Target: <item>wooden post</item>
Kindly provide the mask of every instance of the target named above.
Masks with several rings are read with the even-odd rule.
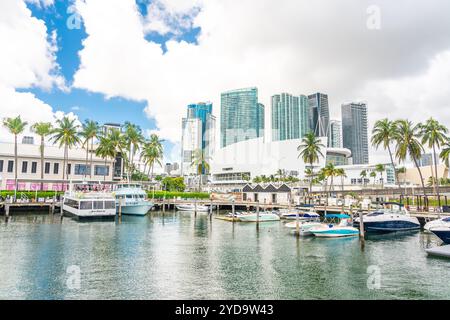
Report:
[[[236,219],[235,218],[235,208],[234,199],[232,202],[232,219],[233,223],[234,223]]]
[[[220,205],[218,202],[217,206],[216,211],[217,209],[216,213],[217,211],[217,215],[219,215]]]
[[[363,241],[364,238],[364,229],[363,212],[361,211],[359,212],[360,224],[360,236]]]
[[[197,214],[197,199],[194,199],[194,211],[196,217]]]
[[[4,207],[5,205],[5,215],[6,219],[8,219],[10,214],[10,206],[9,204],[5,202]]]
[[[119,203],[119,211],[118,213],[119,219],[122,215],[122,198],[120,198]]]
[[[299,217],[299,213],[297,209],[296,216],[296,234],[298,238],[300,235],[300,228]]]
[[[257,228],[259,228],[260,213],[260,209],[259,202],[258,200],[257,207],[257,213],[256,211],[257,215]]]
[[[209,210],[210,220],[212,219],[213,209],[213,202],[214,201],[210,200],[210,206]]]
[[[163,213],[164,213],[166,208],[165,207],[165,197],[164,195],[162,203]]]

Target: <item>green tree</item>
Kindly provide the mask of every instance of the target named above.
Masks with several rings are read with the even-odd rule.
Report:
[[[361,177],[363,182],[363,186],[367,186],[366,185],[367,171],[366,170],[362,170],[360,173],[360,177]]]
[[[161,165],[161,161],[163,157],[163,151],[162,142],[156,134],[152,134],[149,140],[145,142],[142,148],[141,154],[141,158],[144,162],[146,167],[148,166],[148,170],[150,171],[150,180],[153,180],[153,172],[155,163]]]
[[[448,169],[450,166],[450,139],[447,139],[443,145],[440,155],[440,157],[445,164]]]
[[[38,122],[40,123],[35,123],[31,128],[31,130],[41,138],[40,151],[41,164],[40,171],[40,175],[41,181],[40,190],[43,190],[44,178],[44,156],[45,142],[45,138],[51,134],[53,129],[51,123],[47,122]]]
[[[128,153],[128,159],[130,160],[127,166],[127,175],[131,175],[135,169],[134,162],[134,157],[136,153],[139,149],[141,144],[145,141],[141,131],[140,127],[136,125],[126,121],[124,128],[125,127],[124,137],[125,143]]]
[[[382,164],[377,164],[375,167],[375,173],[379,173],[380,175],[381,187],[383,190],[384,186],[384,181],[383,174],[385,170],[385,166]]]
[[[373,177],[373,186],[375,189],[376,179],[377,173],[375,171],[371,171],[369,175],[372,179]]]
[[[341,178],[341,190],[344,191],[344,180],[347,176],[344,168],[339,168],[337,169],[336,170],[336,175]]]
[[[408,156],[412,159],[418,171],[421,180],[421,184],[423,189],[424,195],[426,195],[425,184],[421,170],[418,163],[418,159],[420,158],[423,153],[423,147],[420,141],[420,132],[419,134],[420,127],[407,120],[397,120],[396,123],[398,133],[396,137],[396,151],[395,153],[397,158],[400,162],[404,162]]]
[[[16,200],[18,185],[18,176],[17,172],[18,162],[17,139],[19,134],[23,133],[28,123],[23,121],[22,121],[20,116],[19,116],[15,118],[4,118],[3,121],[3,125],[10,133],[14,135],[14,167],[15,187],[14,200]]]
[[[105,136],[100,136],[99,138],[99,142],[98,146],[96,150],[96,155],[101,158],[104,159],[105,163],[105,168],[107,165],[107,160],[109,159],[114,160],[116,156],[116,149],[112,141],[109,137],[109,133]],[[104,180],[106,180],[106,176],[104,176]]]
[[[94,139],[98,138],[100,134],[100,128],[97,122],[90,120],[86,120],[82,127],[82,130],[79,135],[83,138],[82,145],[86,150],[86,156],[85,163],[86,169],[84,175],[86,179],[88,167],[90,168],[90,178],[92,178],[93,170],[93,158],[92,160],[93,153],[93,149]],[[91,150],[90,161],[90,165],[88,165],[89,153],[89,149]],[[90,143],[90,148],[88,147]]]
[[[186,188],[183,177],[165,177],[162,181],[162,185],[164,189],[164,190],[173,192],[175,191],[179,192],[183,192],[185,189]]]
[[[319,161],[320,157],[324,157],[324,156],[321,150],[326,147],[322,143],[320,139],[316,137],[312,131],[305,135],[305,136],[302,140],[301,144],[297,147],[297,151],[299,151],[299,158],[301,157],[304,163],[308,163],[312,171],[313,169],[313,164]],[[310,183],[309,188],[309,193],[313,192],[312,191],[312,183],[313,183],[312,179],[313,175],[311,175]]]

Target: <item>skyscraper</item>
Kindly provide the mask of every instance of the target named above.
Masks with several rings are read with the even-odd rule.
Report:
[[[330,117],[329,114],[328,95],[321,93],[316,93],[308,96],[310,112],[310,123],[311,127],[310,128],[316,135],[321,137],[328,136],[329,125],[329,121]]]
[[[342,141],[341,126],[341,122],[336,120],[331,120],[330,123],[330,127],[328,141],[329,147],[336,148],[342,148]]]
[[[309,106],[307,97],[303,95],[299,96],[294,96],[287,93],[283,93],[272,96],[272,137],[273,141],[278,141],[302,138],[309,130]]]
[[[342,105],[342,121],[343,143],[343,147],[351,150],[353,160],[353,164],[369,164],[368,143],[368,130],[367,107],[366,103],[348,103]]]
[[[196,150],[202,150],[207,158],[212,158],[214,152],[215,138],[215,118],[212,114],[212,103],[199,103],[197,104],[192,104],[187,106],[187,117],[182,119],[182,142],[181,146],[182,152],[181,171],[183,175],[196,174],[196,169],[191,166],[193,155]]]
[[[225,92],[221,94],[221,126],[220,131],[221,147],[225,147],[234,143],[264,136],[264,105],[258,103],[258,92],[257,88],[246,88]]]

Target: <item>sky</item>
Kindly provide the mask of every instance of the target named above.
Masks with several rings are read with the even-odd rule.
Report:
[[[282,92],[295,94],[328,93],[331,119],[340,119],[340,104],[350,101],[366,101],[369,109],[369,127],[380,118],[407,118],[415,122],[434,117],[450,128],[450,2],[446,0],[339,0],[238,0],[1,0],[0,5],[0,118],[20,115],[28,122],[51,121],[66,114],[82,122],[89,118],[100,123],[130,121],[139,125],[147,135],[156,131],[165,141],[166,162],[179,161],[182,118],[188,104],[203,101],[213,101],[215,116],[220,115],[220,93],[232,89],[257,86],[259,90],[259,98],[269,112],[271,95]],[[371,150],[371,162],[388,161],[384,151]],[[9,142],[12,138],[0,127],[0,140]]]

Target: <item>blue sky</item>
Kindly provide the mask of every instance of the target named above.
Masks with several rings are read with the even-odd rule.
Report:
[[[144,112],[146,101],[132,101],[118,97],[108,99],[102,94],[74,88],[67,92],[54,88],[48,91],[36,88],[17,91],[32,92],[38,98],[51,106],[56,110],[75,113],[81,121],[91,119],[101,123],[109,122],[122,123],[129,121],[138,125],[145,131],[156,129],[155,121],[147,117]],[[35,17],[44,21],[50,34],[52,30],[57,30],[57,62],[68,86],[71,86],[74,75],[79,67],[80,61],[78,53],[83,47],[82,42],[87,36],[82,21],[79,28],[69,28],[66,23],[73,13],[70,8],[72,0],[56,0],[53,6],[45,7],[31,3],[27,4]],[[165,41],[176,37],[171,32],[163,36],[156,33],[151,33],[146,36],[147,40],[161,44],[162,48],[166,52]],[[191,28],[176,36],[177,40],[182,40],[192,43],[196,43],[196,37],[201,29]],[[138,8],[144,16],[147,12],[147,1],[137,0]],[[170,154],[173,143],[165,142],[166,154]]]

